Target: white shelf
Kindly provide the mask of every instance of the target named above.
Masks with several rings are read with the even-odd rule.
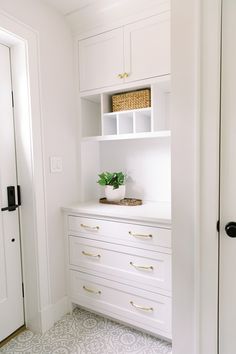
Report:
[[[132,110],[119,111],[106,113],[103,114],[104,118],[106,116],[111,116],[118,115],[116,114],[122,115],[138,112],[150,112],[151,115],[151,107],[147,107],[147,108],[136,109]]]
[[[146,87],[150,89],[151,93],[151,107],[139,109],[112,112],[112,95],[118,93],[116,92],[104,93],[85,97],[81,97],[81,129],[82,141],[101,141],[110,140],[133,139],[170,136],[169,130],[170,128],[169,112],[170,84],[170,80],[168,76],[160,82],[158,81]]]
[[[135,206],[131,207],[105,204],[102,204],[97,201],[90,201],[81,203],[70,206],[66,206],[61,209],[69,213],[81,213],[94,216],[100,217],[104,217],[121,218],[141,221],[146,222],[152,222],[162,224],[163,226],[170,227],[171,225],[171,204],[168,202],[153,202],[143,201],[143,204],[139,206]]]
[[[140,133],[149,132],[153,131],[153,126],[152,121],[151,112],[143,110],[141,111],[136,111],[134,114],[134,120],[135,124],[134,131],[136,133]]]
[[[131,113],[121,114],[117,113],[118,134],[130,134],[134,133],[134,119],[133,112],[129,112]]]
[[[119,140],[139,139],[162,138],[170,137],[171,133],[170,130],[164,130],[162,131],[153,132],[135,133],[114,135],[98,136],[86,137],[82,138],[82,141],[86,142],[91,141],[100,141]]]
[[[110,115],[112,116],[107,116],[103,117],[102,132],[103,135],[106,136],[112,135],[116,135],[118,130],[117,127],[118,127],[117,120],[116,116]]]
[[[112,112],[108,113],[104,113],[102,117],[102,135],[104,136],[116,134],[121,135],[140,133],[152,132],[152,126],[153,128],[152,119],[152,111],[151,107],[146,108],[131,110]]]

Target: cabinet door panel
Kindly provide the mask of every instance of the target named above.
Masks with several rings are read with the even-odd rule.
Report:
[[[133,81],[168,74],[170,73],[170,12],[166,12],[142,21],[137,22],[131,25],[125,26],[124,39],[125,67],[125,71],[129,74],[125,81]]]
[[[80,91],[104,87],[122,83],[123,79],[119,79],[118,75],[123,73],[124,69],[123,64],[124,59],[123,56],[123,29],[120,28],[86,39],[79,41],[79,60],[80,82]]]

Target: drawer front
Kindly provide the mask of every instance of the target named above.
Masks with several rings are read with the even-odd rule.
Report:
[[[96,277],[96,278],[88,274],[75,271],[70,271],[70,295],[72,300],[81,305],[101,312],[108,315],[112,315],[119,319],[121,316],[126,319],[127,323],[140,323],[140,327],[158,333],[158,330],[165,332],[168,338],[171,331],[171,298],[155,294],[155,298],[150,299],[147,292],[147,297],[143,296],[143,291],[141,291],[142,296],[138,295],[139,290],[124,286],[117,283]]]
[[[99,237],[105,238],[109,241],[110,240],[114,240],[111,242],[120,242],[121,240],[133,244],[137,247],[145,248],[146,245],[149,248],[153,246],[158,246],[167,248],[171,248],[171,230],[155,227],[117,222],[110,221],[83,217],[77,216],[68,216],[68,225],[70,233],[77,233],[81,235],[87,236],[99,239]]]
[[[144,286],[146,285],[152,288],[159,289],[171,290],[171,256],[163,253],[146,251],[141,249],[136,249],[119,245],[116,245],[98,241],[88,240],[78,237],[71,237],[69,239],[69,262],[71,265],[83,267],[93,271],[105,273],[111,277],[117,277],[129,279],[138,282]]]

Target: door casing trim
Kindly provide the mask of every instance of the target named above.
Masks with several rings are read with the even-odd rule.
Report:
[[[199,283],[196,289],[199,297],[199,345],[199,353],[203,354],[218,353],[218,340],[219,336],[218,329],[218,291],[219,261],[218,257],[219,239],[219,234],[217,230],[217,222],[219,219],[219,175],[220,153],[220,112],[221,90],[221,12],[222,0],[202,0],[201,9],[201,91],[200,101],[201,103],[200,154],[200,223],[199,256],[198,268],[199,274]]]
[[[0,42],[10,47],[11,52],[12,72],[12,76],[14,95],[14,116],[16,128],[16,140],[17,154],[18,176],[19,182],[22,187],[22,206],[20,211],[23,273],[25,292],[25,308],[26,326],[36,332],[43,332],[53,325],[53,321],[51,300],[49,255],[45,193],[45,188],[43,138],[43,127],[40,92],[41,92],[39,57],[39,36],[37,32],[3,11],[0,11]]]
[[[216,228],[218,217],[219,175],[219,113],[220,91],[220,58],[221,0],[172,0],[171,6],[172,46],[171,51],[172,79],[172,98],[171,107],[172,129],[172,230],[173,260],[172,264],[173,286],[173,354],[181,354],[185,353],[198,354],[217,353],[218,335],[218,234]]]

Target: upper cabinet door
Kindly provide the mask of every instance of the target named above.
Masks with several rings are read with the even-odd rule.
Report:
[[[124,42],[125,64],[125,72],[127,73],[125,81],[134,81],[157,76],[168,74],[170,73],[170,12],[166,12],[135,23],[125,26],[124,31]]]
[[[79,61],[80,83],[80,91],[88,90],[110,86],[117,84],[121,84],[123,81],[124,63],[123,40],[123,28],[119,28],[84,40],[79,41]]]

